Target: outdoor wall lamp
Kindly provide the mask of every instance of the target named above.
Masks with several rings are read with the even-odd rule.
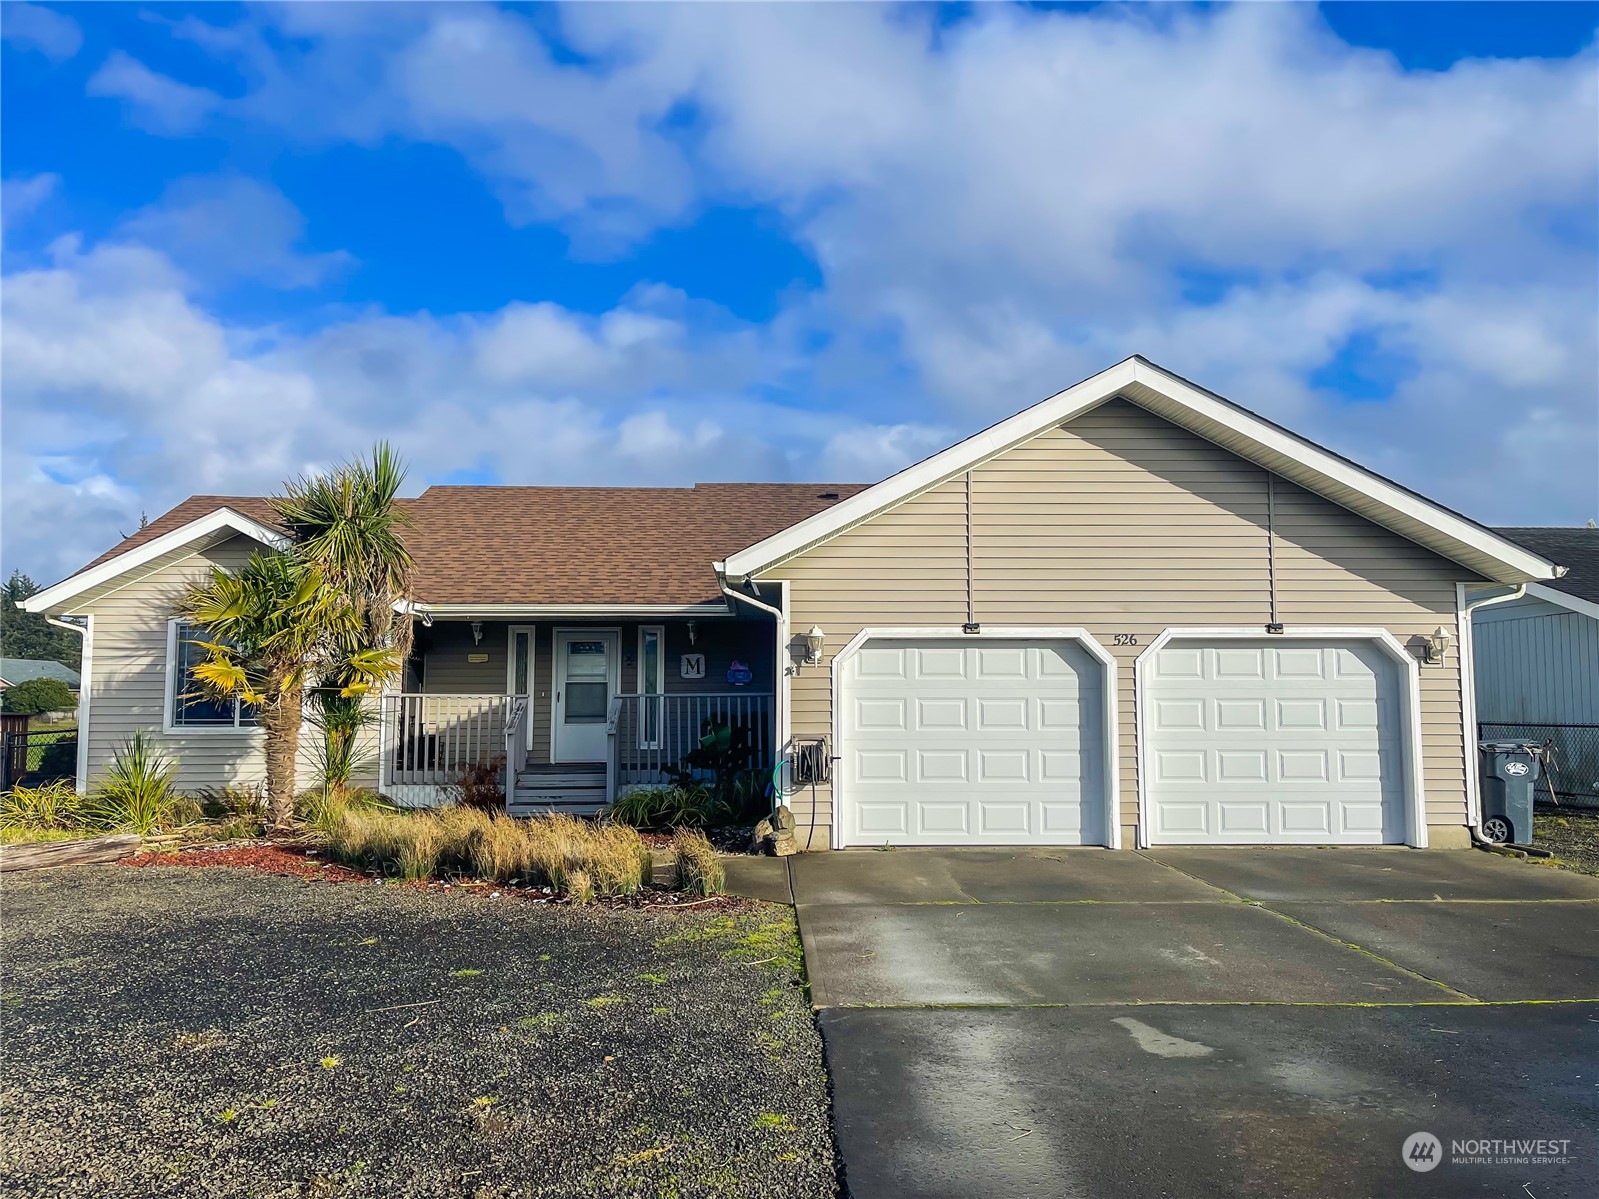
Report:
[[[472,621],[470,626],[474,642],[474,644],[481,644],[483,633],[483,621]]]
[[[1442,664],[1451,643],[1451,637],[1444,627],[1440,625],[1433,633],[1426,637],[1424,648],[1424,660],[1430,664]]]
[[[820,664],[822,652],[825,642],[825,635],[819,626],[813,625],[805,637],[806,654],[805,661],[809,664]]]

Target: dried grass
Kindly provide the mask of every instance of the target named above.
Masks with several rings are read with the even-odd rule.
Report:
[[[329,839],[329,851],[335,859],[379,873],[414,878],[470,875],[501,883],[517,879],[572,895],[620,896],[635,893],[650,881],[653,864],[648,849],[635,829],[611,823],[594,823],[561,813],[522,819],[455,806],[403,814],[355,810],[344,812]]]
[[[725,890],[725,872],[722,862],[704,833],[700,830],[680,829],[674,834],[673,845],[676,856],[674,879],[676,889],[706,897],[723,894]]]

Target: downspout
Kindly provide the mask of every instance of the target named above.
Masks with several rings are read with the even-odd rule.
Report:
[[[76,633],[80,638],[80,675],[77,716],[78,722],[78,744],[77,748],[75,792],[83,796],[87,791],[87,777],[88,721],[90,700],[92,659],[90,651],[88,623],[78,624],[47,614],[45,618],[49,625]]]
[[[787,668],[784,664],[789,637],[787,614],[780,609],[733,588],[726,579],[724,562],[712,562],[719,587],[725,598],[742,602],[773,617],[775,630],[773,695],[773,741],[779,755],[778,762],[773,772],[774,801],[772,805],[773,811],[783,803],[781,756],[786,750],[786,746],[776,746],[776,741],[785,723],[782,707],[783,689],[776,671]]]
[[[1506,594],[1484,596],[1475,601],[1467,601],[1461,609],[1462,635],[1472,639],[1468,650],[1471,678],[1465,677],[1467,662],[1462,663],[1462,691],[1469,687],[1471,697],[1469,726],[1472,738],[1468,751],[1475,747],[1477,732],[1477,715],[1475,695],[1475,651],[1472,613],[1480,608],[1521,599],[1525,596],[1527,586],[1526,582],[1514,585]],[[1498,849],[1480,835],[1480,826],[1482,817],[1480,772],[1480,753],[1467,757],[1477,796],[1476,822],[1467,826],[1474,845],[1479,848]]]

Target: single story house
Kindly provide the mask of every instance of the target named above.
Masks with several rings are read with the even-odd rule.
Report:
[[[75,693],[79,690],[80,680],[79,672],[62,663],[51,660],[0,658],[0,692],[36,678],[51,678],[60,681]]]
[[[1484,599],[1473,608],[1473,671],[1477,722],[1484,739],[1525,736],[1553,742],[1552,776],[1556,790],[1564,797],[1599,803],[1599,528],[1528,527],[1496,529],[1497,533],[1568,567],[1568,573],[1557,579],[1482,592]]]
[[[708,727],[735,727],[749,737],[751,761],[772,772],[808,846],[1254,843],[1466,846],[1479,817],[1475,741],[1463,663],[1472,635],[1468,589],[1552,582],[1563,573],[1555,561],[1134,356],[874,485],[724,484],[679,488],[432,487],[412,501],[416,651],[403,681],[384,699],[375,752],[379,786],[396,797],[427,802],[467,764],[509,750],[512,809],[599,803],[623,788],[666,778]],[[81,776],[93,776],[133,728],[153,729],[178,757],[187,787],[260,776],[259,737],[244,712],[188,697],[186,636],[173,618],[173,598],[212,565],[237,565],[251,550],[283,544],[263,500],[203,496],[185,502],[25,606],[80,626],[85,639]]]

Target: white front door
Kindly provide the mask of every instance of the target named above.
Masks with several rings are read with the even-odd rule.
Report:
[[[1149,837],[1152,844],[1252,843],[1375,844],[1404,841],[1402,716],[1396,667],[1373,643],[1355,640],[1319,642],[1268,638],[1260,640],[1173,640],[1157,652],[1143,697],[1148,769]]]
[[[1069,640],[1007,640],[970,638],[872,639],[844,667],[842,843],[849,845],[1107,844],[1104,752],[1104,668],[1080,644]]]
[[[552,760],[556,762],[596,762],[605,760],[607,748],[607,723],[610,701],[619,688],[620,630],[588,630],[556,629],[554,635]]]

